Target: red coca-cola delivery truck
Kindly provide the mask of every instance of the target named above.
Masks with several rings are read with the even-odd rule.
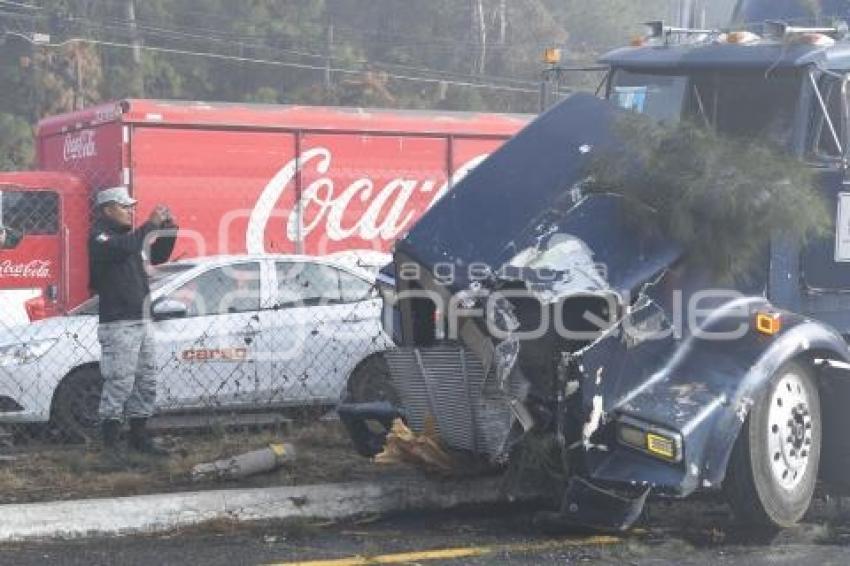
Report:
[[[137,213],[144,218],[156,202],[168,203],[183,228],[174,258],[237,253],[300,253],[317,255],[358,250],[388,251],[393,241],[460,178],[527,123],[529,117],[518,115],[378,110],[340,108],[127,100],[42,120],[37,127],[37,172],[0,174],[0,222],[25,234],[13,249],[0,250],[0,323],[16,323],[64,312],[88,297],[86,242],[92,193],[104,187],[125,184],[140,202]]]

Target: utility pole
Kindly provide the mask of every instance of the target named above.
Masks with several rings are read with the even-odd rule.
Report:
[[[500,0],[498,13],[499,17],[499,45],[505,45],[506,43],[507,25],[508,27],[507,18],[507,0]]]
[[[136,15],[135,0],[126,0],[126,17],[130,31],[130,40],[132,47],[133,81],[133,95],[140,96],[144,96],[144,82],[142,74],[142,66],[141,45],[136,22]]]
[[[326,38],[326,53],[325,76],[324,78],[326,94],[330,94],[333,88],[333,80],[332,73],[333,59],[334,37],[334,25],[330,23],[327,27]]]
[[[478,49],[477,56],[473,63],[472,74],[484,74],[486,63],[487,33],[483,0],[471,0],[472,16],[472,25],[473,37],[476,37]]]
[[[77,44],[75,51],[74,49],[75,70],[74,110],[82,110],[85,106],[85,98],[83,86],[81,55],[81,45]]]

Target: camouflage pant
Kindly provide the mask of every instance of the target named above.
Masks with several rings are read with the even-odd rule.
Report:
[[[100,420],[150,417],[155,410],[156,388],[154,343],[149,324],[141,321],[122,321],[118,322],[100,324],[98,330],[98,338],[101,345],[101,372],[104,378],[104,383],[99,412]]]

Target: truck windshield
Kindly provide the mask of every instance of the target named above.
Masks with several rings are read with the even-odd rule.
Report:
[[[735,25],[744,25],[761,24],[768,20],[780,20],[798,24],[831,24],[835,18],[846,19],[850,14],[850,0],[740,0],[734,16]]]
[[[797,105],[802,87],[802,75],[797,72],[773,72],[766,77],[763,72],[698,72],[688,75],[638,73],[619,69],[614,75],[610,95],[612,101],[624,108],[646,114],[659,121],[671,123],[686,119],[711,127],[719,133],[739,137],[756,139],[787,148],[791,145]]]

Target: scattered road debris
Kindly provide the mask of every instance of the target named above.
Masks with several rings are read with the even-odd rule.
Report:
[[[211,479],[228,480],[234,480],[276,470],[286,463],[295,459],[295,448],[291,445],[283,443],[279,444],[270,444],[267,448],[249,452],[230,458],[218,460],[214,462],[198,464],[192,470],[192,480],[197,481],[203,481]]]
[[[395,464],[404,463],[411,464],[424,469],[449,474],[458,468],[458,462],[440,446],[437,433],[432,423],[422,434],[415,433],[407,427],[401,419],[396,419],[387,438],[384,451],[375,457],[375,462],[381,464]]]

